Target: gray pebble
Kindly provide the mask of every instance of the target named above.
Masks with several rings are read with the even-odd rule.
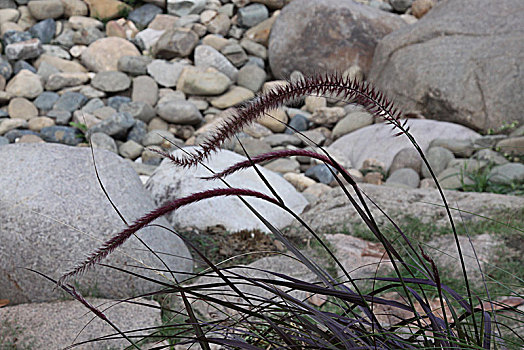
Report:
[[[117,139],[122,139],[126,137],[127,132],[135,123],[135,121],[131,115],[127,113],[121,113],[119,112],[97,124],[93,126],[89,130],[89,135],[98,132],[102,132]]]
[[[63,110],[67,111],[72,112],[81,108],[87,101],[87,97],[80,93],[72,92],[67,92],[62,95],[58,99],[54,106],[54,109],[59,110]]]
[[[52,109],[54,105],[58,100],[60,96],[57,93],[45,91],[36,98],[33,103],[38,109],[42,112],[48,111]]]
[[[96,132],[91,135],[89,139],[90,142],[93,147],[96,148],[104,149],[110,151],[114,153],[117,153],[117,146],[115,141],[113,138],[106,134],[101,132]]]

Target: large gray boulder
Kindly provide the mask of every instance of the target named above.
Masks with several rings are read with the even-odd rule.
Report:
[[[86,254],[93,252],[112,236],[122,230],[125,226],[103,193],[97,181],[89,149],[53,144],[21,144],[0,146],[0,189],[0,262],[0,288],[2,297],[14,304],[55,300],[64,296],[53,284],[25,268],[35,269],[55,279],[85,258]],[[96,163],[101,180],[111,199],[127,221],[131,223],[156,207],[134,170],[122,159],[113,153],[96,149],[95,154]],[[99,266],[73,281],[80,291],[106,298],[122,298],[159,289],[157,285],[115,270]],[[155,227],[141,230],[137,234],[152,250],[165,253],[162,258],[169,267],[178,272],[186,272],[192,269],[191,255],[181,239],[162,229]],[[147,275],[146,269],[133,269],[129,265],[165,267],[133,236],[103,262]],[[155,223],[169,225],[163,217]]]
[[[439,226],[449,226],[449,220],[446,214],[441,197],[436,189],[414,189],[366,184],[359,184],[360,189],[364,192],[391,217],[401,224],[404,217],[414,217],[426,223],[433,223]],[[524,206],[524,197],[486,193],[446,191],[445,195],[450,207],[457,208],[463,211],[461,216],[457,210],[452,210],[452,214],[456,223],[467,223],[476,220],[485,220],[480,216],[491,217],[501,213],[515,213],[516,216]],[[353,224],[363,222],[340,188],[335,188],[322,195],[319,201],[304,213],[301,217],[317,232],[347,232],[352,233]],[[368,200],[367,204],[376,220],[381,225],[388,222],[378,209]],[[301,233],[306,231],[298,225],[293,225],[298,228]],[[349,192],[356,198],[353,190],[349,187]],[[470,213],[481,215],[477,216]]]
[[[398,131],[389,125],[383,124],[375,124],[357,130],[351,133],[345,135],[337,140],[326,149],[332,150],[341,156],[345,156],[355,168],[359,169],[362,165],[363,161],[369,158],[373,158],[385,163],[387,169],[390,167],[396,154],[404,148],[413,148],[413,146],[405,135],[394,136]],[[410,128],[409,132],[413,135],[415,139],[423,151],[427,150],[432,140],[443,137],[464,140],[475,139],[481,136],[477,133],[461,125],[445,122],[430,120],[410,119],[407,124]]]
[[[269,231],[243,203],[237,197],[218,197],[209,199],[183,207],[167,215],[171,224],[177,227],[196,227],[202,229],[217,225],[223,225],[227,230],[236,231],[247,229],[258,229],[265,232]],[[200,177],[212,175],[203,166],[199,165],[193,168],[185,169],[173,165],[169,160],[165,159],[146,183],[146,187],[150,192],[157,204],[206,190],[226,187],[223,183],[217,180],[211,181],[202,180]],[[307,201],[295,188],[279,175],[260,166],[260,170],[284,201],[284,203],[296,213],[300,214],[307,205]],[[288,225],[293,221],[292,216],[273,204],[254,198],[246,198],[271,224],[278,228],[282,228]],[[226,178],[227,182],[234,187],[258,191],[272,196],[270,191],[264,184],[253,169],[247,169],[236,173]],[[215,171],[219,172],[236,163],[247,160],[247,158],[227,150],[221,150],[211,156],[210,160],[205,163]],[[184,156],[183,151],[179,150],[174,152],[174,156]],[[190,152],[194,148],[185,148]]]
[[[305,74],[311,74],[328,70],[342,72],[354,64],[359,65],[366,74],[369,70],[375,48],[380,39],[390,32],[407,25],[400,17],[356,2],[352,0],[294,0],[289,5],[285,6],[272,27],[269,42],[269,61],[273,74],[280,78],[287,78],[295,69]]]
[[[13,349],[64,349],[69,345],[95,339],[116,333],[114,329],[104,321],[95,316],[83,305],[79,301],[68,300],[52,302],[24,304],[0,308],[0,348],[5,349],[2,345],[11,344]],[[87,298],[88,302],[100,310],[121,330],[125,332],[147,328],[160,326],[162,321],[158,303],[144,299],[134,299],[132,303],[103,299]],[[79,350],[95,350],[122,349],[130,345],[128,341],[119,336],[111,340],[91,342],[74,347]],[[145,336],[152,332],[148,330],[133,332],[133,336]]]
[[[522,92],[524,88],[524,81],[521,64],[524,60],[524,12],[521,0],[449,0],[440,2],[416,24],[402,28],[384,37],[376,48],[369,78],[379,90],[386,92],[405,111],[420,112],[429,118],[460,123],[477,130],[486,131],[490,128],[497,128],[508,122],[524,121]]]

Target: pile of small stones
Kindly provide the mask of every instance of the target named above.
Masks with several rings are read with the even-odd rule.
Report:
[[[75,146],[86,146],[88,137],[94,147],[109,150],[129,159],[136,171],[147,179],[163,159],[151,149],[169,150],[173,145],[196,145],[203,141],[228,114],[230,108],[286,81],[272,80],[267,61],[268,39],[271,27],[281,10],[291,0],[186,0],[150,1],[135,8],[116,0],[0,0],[0,33],[4,55],[0,56],[0,145],[19,142],[55,142]],[[274,111],[271,117],[263,118],[238,135],[242,144],[251,156],[278,149],[307,147],[303,138],[296,136],[292,129],[299,131],[318,144],[326,146],[343,135],[376,122],[372,116],[357,106],[329,100],[323,97],[308,96],[297,104]],[[390,169],[370,158],[360,169],[350,169],[351,173],[360,181],[418,187],[432,186],[424,169],[413,151],[405,150],[398,154]],[[467,164],[477,170],[491,162],[505,167],[506,159],[489,148],[497,148],[506,136],[489,137],[487,149],[474,153],[462,152],[462,144],[437,140],[427,154],[430,161],[443,174],[465,166],[464,160],[455,157],[474,157],[475,161]],[[300,191],[319,191],[319,186],[336,184],[333,175],[325,165],[298,158],[274,160],[265,167],[280,173]],[[362,0],[364,4],[399,13],[410,23],[423,16],[434,4],[433,0],[392,0],[388,2]],[[365,79],[359,66],[351,66],[343,73],[355,79]],[[243,155],[242,145],[232,140],[225,146]],[[291,80],[301,78],[301,72],[293,72]],[[456,176],[453,181],[447,188],[456,188]]]

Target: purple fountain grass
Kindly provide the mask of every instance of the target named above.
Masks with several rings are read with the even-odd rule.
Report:
[[[289,81],[284,85],[279,85],[266,93],[259,96],[233,111],[231,116],[224,121],[217,129],[213,136],[204,141],[200,149],[195,150],[189,157],[176,157],[165,154],[174,164],[184,167],[191,167],[206,159],[214,152],[218,150],[223,143],[242,130],[246,126],[272,111],[302,97],[310,95],[330,95],[348,101],[353,101],[361,105],[375,116],[384,119],[387,123],[400,130],[399,134],[406,133],[409,129],[400,119],[401,114],[385,96],[367,83],[352,80],[337,73],[325,75],[320,74],[295,81]]]
[[[281,203],[265,194],[255,191],[247,189],[231,188],[218,188],[195,193],[188,196],[171,201],[145,215],[107,241],[98,249],[90,255],[81,263],[65,274],[59,280],[59,284],[63,285],[66,280],[70,278],[83,273],[90,268],[97,264],[125,242],[132,235],[149,224],[156,219],[181,207],[206,199],[225,196],[245,196],[258,198],[267,201],[281,207]]]
[[[253,157],[249,160],[239,162],[220,172],[209,176],[201,177],[202,179],[209,180],[213,180],[226,177],[238,171],[252,167],[254,164],[258,164],[266,161],[293,156],[304,156],[320,160],[340,171],[345,173],[350,179],[351,176],[344,167],[343,167],[331,158],[321,154],[303,149],[298,149],[294,150],[280,150],[266,153]]]

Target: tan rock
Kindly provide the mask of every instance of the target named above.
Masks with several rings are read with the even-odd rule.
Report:
[[[287,125],[283,124],[288,122],[288,117],[285,111],[281,108],[269,111],[267,114],[261,117],[257,121],[257,123],[262,125],[277,133],[285,131],[286,126]]]
[[[71,16],[68,21],[71,25],[73,29],[78,30],[84,28],[91,27],[95,27],[99,29],[103,29],[104,23],[94,18],[87,17],[83,16]]]
[[[230,43],[226,38],[213,34],[207,34],[202,40],[202,44],[210,46],[219,51],[224,47]]]
[[[307,187],[303,192],[305,194],[309,194],[314,196],[319,197],[325,193],[331,191],[331,187],[325,184],[315,182],[315,183]]]
[[[149,29],[160,30],[165,30],[169,29],[173,27],[176,21],[177,17],[175,16],[164,14],[157,14],[154,19],[148,26]]]
[[[222,109],[228,108],[239,104],[254,97],[254,93],[250,90],[239,86],[233,86],[229,91],[215,99],[211,100],[211,104],[215,107]]]
[[[291,172],[283,175],[284,179],[285,179],[294,186],[297,190],[301,192],[303,191],[310,186],[317,183],[312,179],[308,177],[307,177],[303,174],[299,174]]]
[[[11,22],[15,22],[19,19],[20,15],[20,13],[17,9],[13,9],[8,8],[4,9],[0,9],[0,23]]]
[[[88,8],[86,4],[81,0],[61,0],[64,8],[64,17],[69,18],[73,16],[84,16],[88,15]]]
[[[249,39],[256,42],[261,44],[267,47],[268,45],[269,36],[272,27],[276,19],[280,12],[281,11],[275,11],[273,15],[269,18],[263,21],[246,31],[244,36]]]
[[[381,185],[383,182],[383,177],[382,173],[378,172],[369,172],[364,176],[364,180],[365,182],[370,184]]]
[[[279,86],[284,86],[288,84],[288,82],[284,80],[272,80],[274,81],[269,81],[263,84],[262,91],[264,93],[266,93],[273,89],[278,87]]]
[[[36,20],[31,14],[27,6],[19,6],[18,9],[20,16],[17,22],[17,24],[23,31],[28,29],[32,26],[37,22]]]
[[[68,72],[72,73],[77,72],[87,72],[86,68],[76,61],[71,61],[54,56],[47,54],[43,54],[35,61],[34,66],[38,69],[41,63],[45,62],[53,66],[59,70],[63,72]]]
[[[45,143],[45,141],[37,135],[31,134],[25,134],[27,135],[22,135],[22,137],[15,142],[19,143]]]
[[[16,118],[25,120],[29,120],[38,116],[38,111],[34,104],[25,98],[21,97],[16,97],[11,100],[8,106],[8,113],[11,118]]]
[[[35,98],[43,92],[43,87],[39,76],[26,69],[22,69],[16,76],[11,79],[7,85],[6,90],[9,93],[14,96],[31,98]]]
[[[141,54],[134,45],[128,41],[124,39],[116,37],[105,38],[99,39],[90,45],[88,47],[81,55],[81,60],[86,67],[95,72],[106,71],[117,71],[118,60],[123,56],[138,56]]]
[[[35,19],[40,20],[51,18],[55,19],[61,17],[64,11],[64,7],[61,0],[34,0],[28,2],[28,8],[31,14]]]
[[[10,30],[17,31],[23,31],[22,27],[16,23],[10,22],[5,22],[0,25],[0,33],[2,37],[7,31],[12,31]]]
[[[7,132],[14,129],[19,128],[23,128],[27,127],[27,121],[22,119],[14,118],[16,119],[6,119],[2,121],[0,121],[0,136],[4,135]]]
[[[37,132],[41,131],[44,127],[47,127],[55,125],[55,124],[54,120],[48,117],[41,116],[43,117],[37,117],[33,118],[28,121],[28,128],[33,131]]]
[[[313,113],[319,108],[328,106],[327,105],[327,101],[325,97],[319,96],[306,96],[305,99],[305,104],[307,111]]]
[[[123,2],[116,0],[83,0],[89,7],[90,12],[90,16],[104,20],[113,19],[113,18],[122,17],[125,12],[133,9],[128,5]]]

